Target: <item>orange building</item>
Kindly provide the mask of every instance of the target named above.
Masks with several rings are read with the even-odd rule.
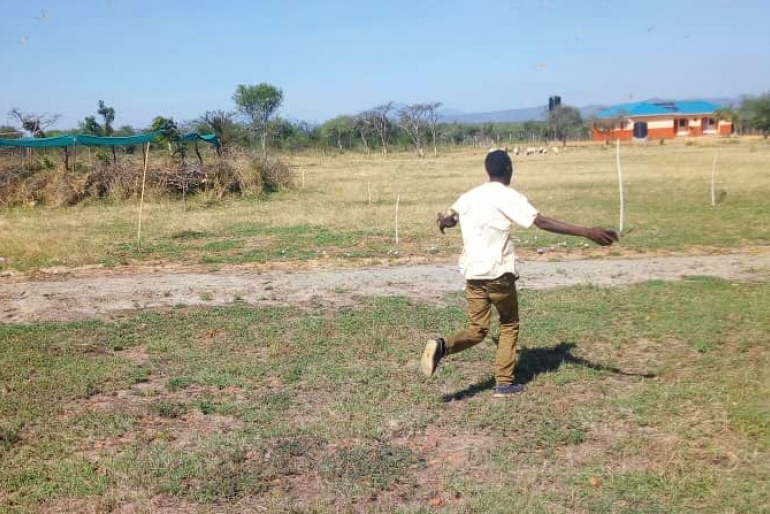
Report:
[[[719,107],[715,104],[703,101],[682,101],[678,102],[641,102],[618,105],[598,113],[599,123],[595,124],[592,130],[592,136],[595,141],[645,139],[665,139],[709,135],[731,135],[733,127],[731,122],[717,119],[715,115]]]

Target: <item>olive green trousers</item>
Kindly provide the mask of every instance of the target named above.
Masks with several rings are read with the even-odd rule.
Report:
[[[466,296],[470,321],[468,327],[444,339],[447,354],[458,353],[482,342],[490,329],[491,307],[493,304],[499,314],[500,326],[500,335],[496,353],[495,366],[495,379],[497,385],[505,385],[513,383],[519,330],[518,301],[516,287],[516,275],[506,274],[496,279],[488,280],[466,280]]]

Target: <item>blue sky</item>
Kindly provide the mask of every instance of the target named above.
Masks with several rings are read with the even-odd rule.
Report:
[[[159,113],[185,122],[210,109],[232,109],[232,94],[237,84],[273,83],[285,91],[282,116],[316,122],[339,114],[354,113],[387,100],[400,102],[441,101],[448,107],[470,113],[542,105],[550,94],[561,94],[564,103],[577,105],[617,103],[654,97],[687,98],[723,96],[770,91],[770,1],[570,1],[548,0],[515,1],[329,0],[321,1],[75,0],[0,0],[0,125],[11,108],[61,114],[60,128],[75,126],[78,120],[95,112],[99,98],[116,108],[116,125],[130,123],[143,128]]]

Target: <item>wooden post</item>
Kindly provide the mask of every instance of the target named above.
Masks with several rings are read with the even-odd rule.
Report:
[[[144,162],[142,184],[141,190],[139,210],[138,217],[137,240],[137,249],[139,249],[141,240],[142,217],[143,207],[143,202],[145,193],[146,177],[148,167],[149,155],[149,143],[146,143],[146,148],[144,152]]]
[[[711,206],[714,207],[716,206],[715,189],[715,173],[717,164],[718,156],[718,147],[715,151],[712,168],[711,175],[710,194],[711,192]]]
[[[372,204],[371,185],[371,184],[368,180],[367,184],[368,196],[368,204],[370,205]]]
[[[622,172],[620,157],[620,140],[616,138],[616,158],[618,177],[619,194],[620,202],[619,227],[619,233],[622,235],[624,227],[624,194]]]
[[[69,149],[66,145],[63,149],[64,151],[65,163],[65,173],[68,172],[69,168]]]
[[[201,154],[199,150],[198,140],[196,138],[195,143],[195,152],[201,166],[203,166],[203,160]]]
[[[73,173],[76,173],[77,155],[77,149],[76,142],[73,142]]]
[[[400,197],[400,193],[397,197],[395,209],[395,243],[397,247],[399,243],[399,211]]]

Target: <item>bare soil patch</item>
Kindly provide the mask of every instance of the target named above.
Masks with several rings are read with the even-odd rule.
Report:
[[[226,305],[339,307],[355,305],[362,296],[404,296],[419,301],[432,303],[441,301],[447,293],[463,290],[464,282],[453,262],[405,266],[340,269],[279,270],[259,271],[239,269],[215,272],[145,272],[132,275],[106,275],[100,272],[91,274],[81,271],[72,276],[57,276],[53,281],[14,277],[0,278],[0,321],[6,323],[44,321],[68,321],[90,319],[111,319],[129,311],[187,306],[222,306]],[[520,267],[520,288],[538,290],[582,285],[619,286],[652,280],[678,280],[688,276],[703,275],[733,280],[765,279],[770,273],[770,249],[758,248],[749,253],[687,256],[647,257],[634,259],[549,261],[542,259],[523,262]]]

